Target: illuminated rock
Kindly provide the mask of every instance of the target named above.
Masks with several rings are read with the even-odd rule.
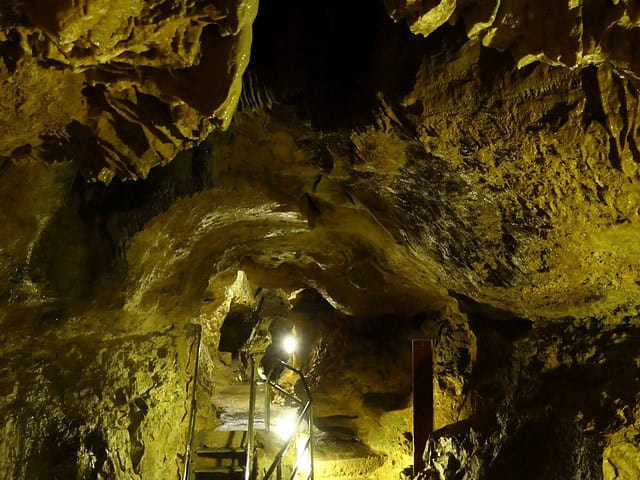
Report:
[[[0,156],[13,159],[28,158],[53,162],[75,160],[88,177],[108,182],[116,175],[125,178],[144,178],[153,166],[167,163],[180,151],[197,143],[215,128],[228,126],[240,93],[242,75],[249,59],[252,23],[258,8],[254,0],[205,3],[182,1],[67,1],[51,2],[34,0],[0,7],[0,45],[3,61],[0,67],[0,136],[3,140]]]

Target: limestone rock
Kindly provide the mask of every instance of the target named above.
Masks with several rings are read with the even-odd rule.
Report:
[[[113,2],[85,0],[78,2],[50,2],[33,0],[28,2],[11,3],[0,6],[0,48],[3,60],[0,67],[0,89],[2,96],[0,107],[0,136],[3,140],[0,157],[13,159],[28,158],[53,162],[75,160],[88,177],[107,182],[116,174],[124,178],[145,177],[154,165],[167,163],[181,150],[199,141],[216,127],[226,128],[235,109],[241,86],[241,77],[248,62],[251,39],[251,25],[258,8],[254,0],[206,2],[174,0]]]
[[[475,0],[467,1],[445,0],[425,2],[416,2],[412,0],[386,0],[387,9],[394,19],[405,19],[414,33],[427,36],[446,23],[455,23],[459,18],[463,21],[470,39],[481,41],[484,46],[510,51],[519,68],[537,61],[574,68],[590,64],[611,63],[618,69],[636,80],[640,78],[640,64],[633,52],[633,47],[640,33],[638,21],[640,12],[635,1],[591,2],[579,0]]]
[[[473,417],[450,425],[432,434],[425,452],[427,468],[422,478],[441,479],[453,476],[469,479],[520,478],[525,479],[602,478],[603,472],[606,478],[632,478],[636,464],[634,454],[637,450],[635,413],[640,393],[637,383],[633,380],[638,374],[634,351],[638,335],[638,318],[631,318],[613,327],[591,319],[560,323],[554,322],[532,328],[530,323],[485,312],[477,305],[463,307],[471,322],[477,345],[477,357],[468,387],[468,399],[474,411]],[[616,432],[606,436],[606,449],[602,432]]]
[[[495,53],[477,44],[467,43],[442,67],[443,58],[426,58],[417,77],[416,88],[404,101],[413,110],[421,145],[412,149],[403,168],[399,169],[386,200],[394,203],[401,218],[389,230],[402,228],[421,259],[449,258],[435,263],[445,267],[441,274],[449,289],[526,316],[557,314],[590,315],[610,301],[626,297],[632,312],[639,293],[634,281],[636,265],[628,256],[635,239],[638,216],[634,207],[638,193],[634,155],[637,133],[632,126],[637,116],[635,87],[606,66],[577,72],[541,64],[518,72],[508,55]],[[621,101],[630,107],[614,113],[609,105]],[[599,269],[604,256],[616,266]],[[547,289],[568,294],[562,300]],[[516,284],[517,297],[507,298]]]
[[[608,444],[603,453],[603,465],[602,467],[604,480],[619,480],[634,479],[640,477],[640,464],[639,460],[640,456],[640,431],[634,426],[627,426],[610,436]]]
[[[58,311],[46,309],[14,309],[4,321],[12,330],[2,333],[0,393],[0,410],[5,420],[1,429],[0,465],[3,479],[28,478],[172,478],[181,475],[183,466],[179,459],[185,452],[188,430],[188,402],[184,394],[184,386],[192,375],[191,346],[194,340],[188,331],[168,329],[153,331],[138,330],[131,318],[123,319],[119,333],[96,330],[95,319],[105,313],[94,311],[86,318],[76,317],[70,320]],[[45,341],[24,333],[38,324],[57,333]],[[115,327],[118,312],[113,311],[104,317]]]
[[[456,0],[443,0],[429,3],[427,8],[415,1],[397,0],[387,0],[386,4],[390,14],[395,19],[400,19],[404,18],[410,24],[412,31],[426,36],[434,31],[442,25],[450,20],[456,11],[457,5]]]

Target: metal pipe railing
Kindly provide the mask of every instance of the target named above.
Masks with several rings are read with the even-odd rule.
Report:
[[[247,437],[248,437],[247,442],[246,463],[245,470],[245,480],[250,480],[251,474],[251,469],[253,461],[254,437],[255,404],[256,398],[256,389],[255,372],[256,368],[254,356],[250,354],[250,388],[249,411],[249,417]]]
[[[280,359],[280,363],[283,367],[288,369],[298,375],[298,376],[302,382],[308,401],[311,402],[312,396],[311,397],[311,392],[305,377],[303,373],[301,371],[281,360]]]
[[[306,480],[314,480],[314,466],[313,462],[314,456],[313,441],[314,443],[313,424],[313,407],[311,397],[309,399],[308,424],[308,448],[310,464],[310,470]],[[305,380],[305,384],[307,388],[307,392],[309,390]]]
[[[197,404],[196,395],[198,379],[199,362],[201,350],[202,336],[202,325],[196,325],[198,329],[197,332],[197,346],[193,378],[193,383],[191,405],[189,423],[189,427],[187,443],[185,454],[185,464],[183,474],[183,480],[189,480],[191,464],[192,448],[197,408]]]
[[[306,419],[309,433],[309,437],[302,451],[308,451],[310,460],[310,470],[306,480],[313,480],[314,476],[313,455],[313,428],[312,405],[312,396],[307,382],[302,372],[280,359],[281,366],[293,372],[300,378],[306,393],[307,400],[304,402],[291,393],[287,392],[280,386],[271,380],[270,374],[265,385],[266,391],[271,387],[293,400],[301,407],[299,411],[296,430],[299,430],[301,422]],[[263,480],[268,480],[275,471],[277,476],[277,480],[282,480],[282,461],[292,442],[293,434],[285,443],[276,456],[263,478]],[[296,460],[290,480],[294,480],[295,476],[298,472],[299,468],[299,459]]]
[[[265,430],[270,433],[271,413],[271,405],[270,390],[269,385],[271,382],[271,378],[273,371],[270,371],[267,377],[265,387],[264,397],[265,401],[264,410],[264,416]]]
[[[291,445],[294,435],[290,435],[292,436],[287,440],[278,453],[263,478],[263,480],[268,480],[274,472],[275,469],[280,467],[283,459]],[[303,420],[307,419],[310,430],[309,434],[312,439],[312,421],[310,416],[311,408],[311,401],[308,401],[301,410],[298,417],[298,421],[295,429],[298,430]],[[309,448],[310,460],[311,479],[313,479],[313,459],[311,447]],[[296,469],[297,467],[297,460],[296,462]],[[277,478],[280,480],[280,477]]]
[[[297,397],[293,394],[290,393],[285,390],[279,385],[275,383],[270,381],[268,385],[272,387],[273,389],[277,391],[290,400],[291,400],[300,406],[304,406],[304,402]]]

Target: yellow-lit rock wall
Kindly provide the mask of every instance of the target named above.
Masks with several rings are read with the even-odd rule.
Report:
[[[153,166],[169,162],[180,151],[199,141],[215,128],[227,126],[235,109],[241,87],[241,77],[248,62],[251,43],[251,26],[257,11],[257,2],[252,0],[208,2],[176,1],[44,1],[35,0],[24,2],[9,2],[0,7],[0,93],[0,136],[3,140],[0,155],[2,162],[24,158],[52,162],[75,160],[87,177],[108,181],[115,175],[127,178],[144,178]]]
[[[406,21],[413,33],[428,36],[447,23],[463,22],[469,39],[480,41],[483,46],[511,52],[519,68],[537,61],[572,68],[580,68],[590,64],[611,63],[615,68],[636,79],[640,76],[640,66],[634,53],[634,45],[638,38],[640,10],[635,0],[617,0],[609,2],[593,2],[582,0],[543,1],[529,0],[473,0],[469,1],[449,0],[418,2],[411,0],[384,0],[389,13],[394,19]]]
[[[187,440],[190,403],[186,388],[192,378],[196,339],[193,330],[168,324],[154,327],[139,328],[144,322],[133,316],[123,316],[120,311],[91,308],[71,312],[51,306],[12,308],[3,312],[0,391],[2,395],[0,406],[4,420],[0,432],[2,443],[0,453],[1,479],[30,478],[172,478],[181,475]]]

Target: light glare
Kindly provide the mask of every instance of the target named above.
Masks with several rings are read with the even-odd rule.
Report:
[[[275,430],[278,436],[283,440],[287,440],[295,433],[296,427],[296,418],[293,414],[288,416],[284,417],[278,421],[275,427]]]
[[[283,345],[283,347],[286,353],[290,355],[294,353],[296,349],[297,345],[297,341],[295,337],[292,335],[288,335],[288,336],[284,338]]]
[[[304,479],[305,474],[309,472],[311,464],[310,451],[305,448],[308,440],[308,436],[301,436],[297,441],[297,462],[299,469],[303,474]]]

